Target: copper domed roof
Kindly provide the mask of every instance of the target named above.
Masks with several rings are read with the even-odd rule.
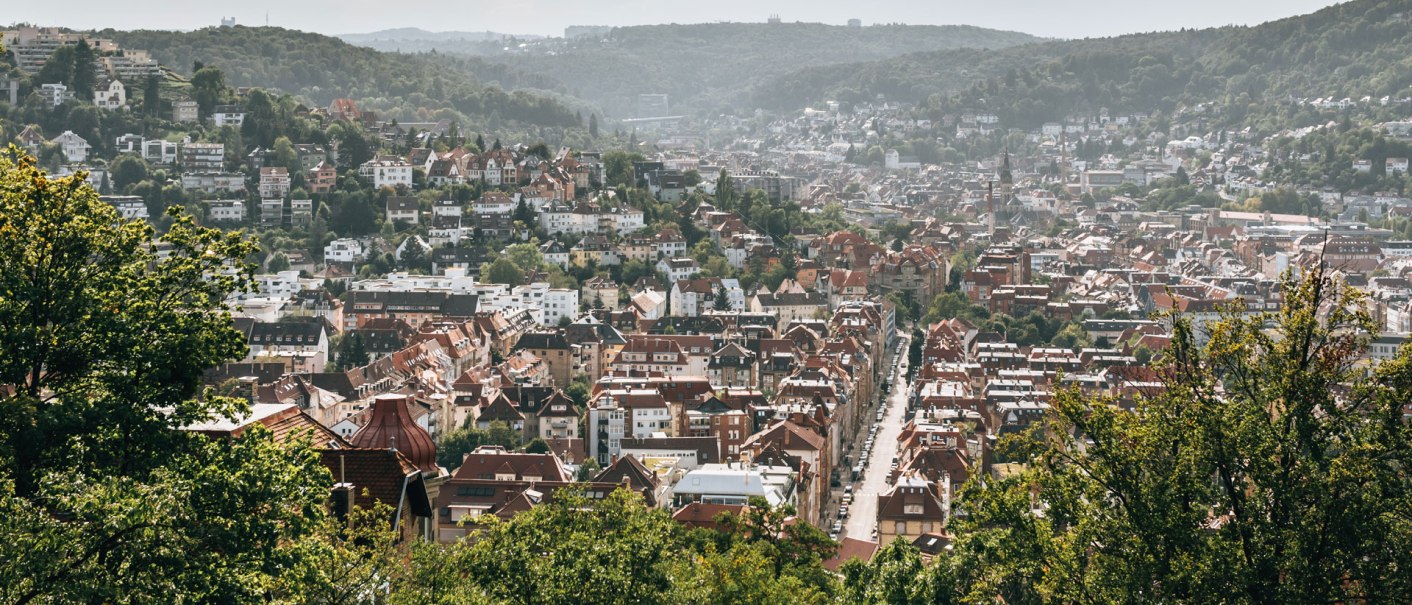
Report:
[[[401,395],[380,395],[374,398],[371,416],[367,423],[348,439],[355,448],[395,449],[401,452],[423,472],[436,470],[436,447],[430,435],[411,418],[408,407],[412,402],[412,397]]]

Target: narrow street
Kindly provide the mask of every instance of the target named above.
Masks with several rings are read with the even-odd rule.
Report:
[[[854,499],[844,526],[845,532],[839,537],[850,537],[863,540],[871,540],[877,512],[877,496],[888,489],[887,479],[892,459],[897,453],[897,438],[904,423],[908,385],[906,378],[906,361],[907,341],[903,339],[899,356],[902,365],[883,404],[884,418],[876,436],[871,455],[866,462],[864,473],[860,481],[854,485]],[[865,428],[858,441],[859,451],[868,432]],[[871,425],[875,417],[869,417],[864,425]]]

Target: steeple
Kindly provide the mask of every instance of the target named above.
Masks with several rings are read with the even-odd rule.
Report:
[[[1007,149],[1004,153],[1001,167],[999,173],[999,178],[1002,188],[1013,185],[1010,157]]]

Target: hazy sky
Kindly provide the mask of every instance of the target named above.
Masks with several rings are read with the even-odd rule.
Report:
[[[417,27],[435,31],[456,30],[551,35],[561,35],[567,25],[620,25],[730,21],[763,21],[774,12],[784,20],[842,24],[854,17],[866,23],[962,24],[1021,31],[1046,37],[1089,37],[1168,29],[1256,23],[1306,13],[1337,2],[1326,0],[1184,0],[1180,2],[1145,0],[725,0],[682,2],[675,0],[472,0],[428,3],[363,0],[180,0],[13,0],[0,14],[0,20],[82,28],[119,28],[193,29],[218,24],[222,16],[234,16],[241,25],[264,25],[267,13],[271,25],[331,34],[364,32],[396,27]]]

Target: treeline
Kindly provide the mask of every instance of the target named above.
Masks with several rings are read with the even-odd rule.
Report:
[[[717,23],[713,24],[661,25],[616,28],[605,37],[587,37],[544,48],[554,52],[533,51],[493,58],[524,72],[541,74],[554,79],[576,95],[599,104],[617,117],[634,117],[638,93],[668,93],[672,106],[684,113],[731,111],[731,107],[744,107],[751,86],[766,83],[793,70],[805,67],[890,58],[912,52],[956,48],[998,48],[1035,41],[1030,35],[965,26],[923,26],[887,25],[852,28],[812,23]]]
[[[960,111],[987,111],[999,115],[1007,126],[1033,128],[1076,112],[1093,113],[1103,107],[1115,112],[1163,111],[1204,102],[1218,102],[1222,108],[1216,124],[1256,123],[1294,98],[1412,96],[1412,71],[1404,63],[1412,47],[1412,3],[1407,0],[1357,0],[1301,16],[1250,27],[1233,27],[1140,34],[1112,38],[1047,42],[988,52],[938,51],[885,60],[800,70],[759,87],[752,97],[761,103],[777,97],[781,109],[830,99],[865,100],[881,93],[898,100],[928,104],[939,114]]]
[[[238,26],[182,32],[144,30],[128,31],[103,30],[98,35],[111,38],[125,47],[148,50],[154,57],[180,74],[190,75],[196,63],[221,66],[232,86],[255,86],[275,89],[309,99],[317,105],[325,105],[335,98],[348,97],[379,111],[395,111],[405,121],[434,118],[435,110],[444,108],[483,118],[491,115],[535,125],[564,127],[581,125],[574,112],[554,101],[527,93],[512,93],[477,81],[477,71],[509,87],[531,84],[546,88],[550,82],[517,76],[515,72],[470,59],[447,60],[422,56],[389,54],[348,44],[334,37],[279,28]]]

